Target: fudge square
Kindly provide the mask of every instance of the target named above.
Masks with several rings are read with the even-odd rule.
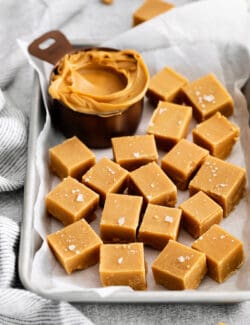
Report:
[[[158,146],[165,150],[168,150],[174,146],[177,142],[186,137],[192,116],[192,108],[188,106],[185,106],[174,104],[167,102],[160,101],[157,107],[152,116],[151,120],[147,129],[147,133],[155,135],[156,142]]]
[[[186,189],[190,180],[209,154],[207,150],[185,139],[182,139],[164,156],[161,162],[161,167],[167,174],[175,183],[178,188],[184,190]]]
[[[180,243],[172,240],[170,240],[166,246],[153,263],[152,268],[154,278],[156,283],[162,285],[168,289],[173,290],[194,289],[198,287],[202,279],[207,272],[206,261],[206,254],[199,252]]]
[[[214,224],[220,223],[223,218],[223,210],[220,205],[219,205],[207,195],[204,192],[200,191],[182,203],[179,207],[182,211],[182,222],[184,227],[194,238],[198,238],[200,236],[205,232]]]
[[[169,67],[165,67],[155,75],[151,78],[148,90],[146,94],[152,104],[156,106],[160,100],[163,101],[174,102],[177,98],[182,87],[188,83],[187,79]]]
[[[230,116],[233,112],[233,102],[232,98],[224,86],[219,82],[215,76],[211,73],[191,83],[186,85],[182,88],[183,98],[185,102],[189,105],[193,107],[193,114],[198,122],[202,121],[206,119],[214,114],[219,111],[226,116]]]
[[[69,176],[79,179],[89,168],[95,164],[95,156],[91,150],[75,136],[66,140],[62,143],[55,146],[49,149],[49,164],[51,171],[61,178]]]
[[[246,177],[246,173],[245,169],[230,163],[214,157],[208,156],[195,176],[191,181],[189,185],[190,196],[201,190],[207,194],[219,204],[222,206],[224,212],[223,216],[227,216],[237,203],[239,202],[245,191]]]
[[[177,190],[175,185],[155,162],[152,162],[137,169],[130,173],[129,182],[129,188],[128,186],[129,193],[134,194],[142,195],[144,199],[144,203],[151,203],[155,204],[171,206],[175,206],[177,199]]]
[[[145,244],[157,249],[162,250],[166,245],[170,239],[177,240],[180,225],[181,217],[181,210],[177,208],[173,208],[156,205],[152,204],[148,204],[138,233],[138,240],[143,242]]]
[[[100,236],[104,242],[132,242],[136,241],[136,230],[138,226],[139,222],[143,199],[142,197],[122,194],[109,193],[106,198],[102,214],[100,225]]]
[[[96,264],[99,260],[99,252],[102,241],[87,222],[83,219],[82,219],[58,231],[47,236],[48,245],[57,259],[64,268],[68,274],[75,270],[85,269],[90,266]]]
[[[130,171],[150,162],[155,161],[157,162],[158,158],[158,154],[155,142],[154,135],[136,135],[134,136],[126,136],[113,138],[111,139],[114,159],[119,165],[126,169]]]
[[[99,270],[102,286],[113,286],[117,285],[124,286],[129,286],[135,290],[144,290],[147,288],[146,273],[146,265],[144,257],[144,251],[142,243],[132,243],[128,244],[102,244],[100,248],[100,261]]]
[[[241,241],[236,238],[217,225],[213,225],[211,228],[192,244],[192,248],[197,250],[206,254],[208,271],[208,274],[211,278],[220,283],[224,281],[234,272],[242,265],[244,257],[243,245]]]
[[[218,112],[210,118],[197,125],[192,131],[193,141],[197,144],[209,150],[210,154],[218,158],[225,159],[229,155],[231,151],[233,146],[237,140],[239,136],[240,131],[238,127],[234,124],[229,121],[229,120]]]
[[[95,191],[100,194],[100,199],[102,204],[104,203],[107,194],[110,193],[122,192],[126,188],[127,184],[128,172],[116,163],[105,157],[100,160],[92,167],[82,176],[82,182],[91,188]]]
[[[70,176],[66,178],[47,194],[45,201],[47,210],[52,216],[61,221],[64,225],[68,225],[82,218],[88,218],[93,211],[98,207],[99,201],[99,195],[75,179]]]
[[[171,9],[175,6],[174,5],[160,0],[153,0],[155,1],[149,0],[147,0],[134,12],[133,17],[133,26],[135,26],[148,20]]]

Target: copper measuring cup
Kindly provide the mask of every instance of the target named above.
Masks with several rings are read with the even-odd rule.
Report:
[[[136,130],[141,118],[143,107],[143,99],[140,100],[128,107],[123,111],[105,115],[95,114],[97,115],[78,112],[73,110],[60,101],[55,99],[48,95],[48,104],[49,110],[54,127],[59,129],[66,137],[71,137],[75,135],[81,139],[84,143],[93,148],[103,148],[111,146],[111,138],[117,136],[132,135]],[[56,72],[57,67],[60,60],[64,55],[73,52],[88,50],[91,48],[85,48],[75,49],[63,34],[59,31],[51,31],[36,39],[30,44],[28,49],[30,54],[40,59],[48,62],[54,65],[51,75]],[[119,51],[117,49],[93,47],[91,49],[115,51]],[[44,49],[40,46],[45,43],[50,41],[51,45]]]

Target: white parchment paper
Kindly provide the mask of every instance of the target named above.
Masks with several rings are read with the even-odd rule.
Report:
[[[248,17],[246,4],[244,0],[209,0],[183,6],[173,10],[135,28],[104,44],[108,46],[119,48],[132,48],[137,50],[143,55],[152,76],[165,66],[170,66],[185,76],[191,81],[212,71],[227,88],[235,100],[235,113],[230,119],[240,127],[241,136],[227,160],[247,169],[248,181],[250,174],[250,133],[248,123],[249,117],[245,99],[239,90],[249,78],[250,65],[248,32]],[[44,199],[47,193],[60,181],[48,171],[48,149],[64,140],[64,137],[53,129],[47,112],[44,127],[37,142],[36,161],[39,188],[34,210],[34,227],[44,241],[34,258],[31,279],[35,286],[49,292],[55,289],[62,292],[87,290],[94,291],[102,296],[108,296],[117,291],[133,291],[128,287],[119,287],[101,288],[97,264],[85,270],[75,272],[69,276],[55,259],[48,247],[45,239],[47,234],[62,228],[61,224],[48,216],[45,210]],[[197,290],[215,291],[227,291],[250,290],[250,250],[249,185],[247,185],[246,195],[230,215],[222,221],[221,226],[243,241],[246,254],[246,260],[242,268],[224,283],[219,285],[206,276]],[[18,41],[32,66],[38,71],[41,85],[42,93],[46,108],[46,96],[49,77],[52,66],[28,55],[27,46],[32,40],[27,38]],[[148,290],[166,290],[154,282],[151,270],[151,265],[159,252],[153,249],[145,248],[145,255],[148,266]],[[153,110],[146,100],[143,116],[137,134],[144,134]],[[185,231],[181,229],[179,241],[190,246],[193,240]],[[112,158],[111,149],[94,150],[98,159],[105,155]],[[98,234],[101,214],[101,208],[96,219],[91,224]],[[188,192],[178,191],[178,204],[188,197]],[[190,130],[195,126],[196,122],[192,120]],[[192,140],[191,131],[187,137]]]

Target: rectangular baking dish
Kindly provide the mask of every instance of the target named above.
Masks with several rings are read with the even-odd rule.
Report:
[[[116,292],[111,295],[103,297],[89,290],[84,289],[72,291],[66,290],[62,292],[55,289],[48,291],[42,289],[31,282],[31,276],[32,264],[34,256],[41,244],[41,240],[34,228],[34,219],[33,210],[38,188],[35,165],[35,152],[37,139],[43,125],[45,112],[43,106],[38,76],[34,72],[34,81],[33,98],[29,130],[27,170],[24,195],[23,221],[21,227],[21,233],[19,253],[19,259],[18,266],[20,278],[25,288],[47,298],[52,299],[80,302],[94,302],[103,303],[112,302],[139,303],[143,302],[148,303],[156,303],[160,302],[173,303],[232,303],[245,301],[250,299],[250,291],[246,290],[224,291],[218,291],[214,292],[210,291],[189,290],[183,291],[145,291],[141,292],[137,291],[123,293],[121,292]],[[245,92],[246,98],[250,100],[250,81],[245,88]]]

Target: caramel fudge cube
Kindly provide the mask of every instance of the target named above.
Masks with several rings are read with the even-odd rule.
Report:
[[[170,239],[177,240],[180,225],[181,217],[181,210],[177,208],[171,208],[152,204],[148,204],[147,208],[144,215],[143,220],[139,229],[138,235],[138,239],[144,243],[157,249],[162,250],[166,245]]]
[[[225,159],[229,155],[231,151],[233,146],[237,140],[240,132],[238,127],[234,124],[229,121],[229,120],[218,112],[210,118],[199,124],[193,129],[192,133],[193,137],[193,141],[200,146],[209,150],[210,154],[218,158]]]
[[[146,94],[152,104],[156,107],[160,100],[162,101],[173,102],[177,99],[180,91],[182,87],[188,83],[187,79],[169,67],[165,67],[159,72],[151,78],[148,90]]]
[[[162,285],[168,289],[173,290],[194,289],[198,287],[207,270],[206,263],[206,258],[205,254],[197,251],[184,245],[170,239],[169,242],[153,263],[152,268],[154,278],[157,284]]]
[[[190,196],[201,190],[204,192],[217,202],[223,208],[224,216],[227,216],[229,213],[239,201],[243,195],[245,190],[246,178],[246,173],[245,169],[230,163],[214,157],[208,156],[195,176],[190,182],[189,186]]]
[[[143,200],[142,197],[128,195],[109,193],[106,199],[101,219],[100,228],[100,236],[104,242],[132,242],[136,241],[136,230],[138,226],[139,222],[141,209]]]
[[[151,19],[158,15],[163,13],[173,8],[174,6],[175,5],[159,0],[147,0],[134,12],[133,17],[133,26],[135,26],[146,21]]]
[[[189,84],[185,85],[182,89],[184,100],[187,104],[193,107],[193,114],[197,121],[202,121],[210,117],[217,112],[221,112],[224,116],[230,116],[233,112],[233,102],[232,98],[228,92],[224,87],[217,79],[213,74],[209,74]]]
[[[131,243],[129,244],[105,244],[101,245],[100,252],[100,263],[99,270],[100,274],[101,282],[103,286],[114,286],[118,285],[123,286],[129,286],[135,290],[145,290],[147,286],[146,275],[146,267],[144,257],[143,243]]]
[[[119,165],[126,169],[130,171],[135,169],[150,162],[155,161],[157,162],[158,158],[158,154],[155,142],[154,135],[136,135],[134,136],[128,136],[112,138],[112,147],[113,151],[114,159]]]
[[[127,184],[128,172],[116,163],[105,157],[104,157],[91,168],[87,173],[82,176],[82,182],[91,188],[95,191],[100,194],[101,203],[103,204],[105,200],[108,193],[113,193],[122,192],[126,188]]]
[[[217,282],[221,283],[225,280],[242,265],[244,257],[243,245],[241,241],[236,238],[217,225],[214,225],[197,240],[193,243],[192,247],[198,251],[202,252],[206,254],[208,271],[208,275]]]
[[[52,216],[61,221],[64,225],[68,225],[82,218],[87,218],[98,207],[99,199],[99,195],[75,179],[71,177],[67,177],[53,189],[47,194],[45,202],[47,210]]]
[[[56,258],[64,268],[68,274],[69,274],[75,270],[85,269],[92,265],[96,264],[99,260],[99,252],[102,241],[87,222],[83,219],[82,219],[58,231],[47,236],[47,239],[49,246]]]
[[[95,156],[89,148],[84,144],[75,136],[66,140],[61,144],[59,144],[54,147],[49,149],[49,163],[51,171],[61,178],[66,178],[64,177],[70,176],[79,179],[89,168],[95,164]]]
[[[195,144],[190,142],[185,139],[182,139],[164,156],[161,162],[161,167],[167,174],[175,183],[178,188],[184,190],[186,189],[190,180],[209,154],[207,150],[202,148]]]
[[[184,227],[194,238],[198,238],[200,236],[205,232],[214,224],[220,223],[223,218],[223,210],[220,205],[219,205],[202,191],[200,191],[185,201],[179,206],[182,211],[182,222]]]
[[[164,150],[168,150],[174,146],[178,142],[182,139],[186,137],[192,116],[192,108],[187,106],[178,105],[166,102],[160,101],[157,107],[152,116],[151,120],[147,129],[147,134],[153,134],[155,137],[157,145]]]
[[[175,206],[177,198],[177,190],[175,185],[155,162],[152,162],[137,169],[130,173],[129,186],[129,193],[135,194],[142,195],[145,203],[151,203],[155,204],[171,206]]]

